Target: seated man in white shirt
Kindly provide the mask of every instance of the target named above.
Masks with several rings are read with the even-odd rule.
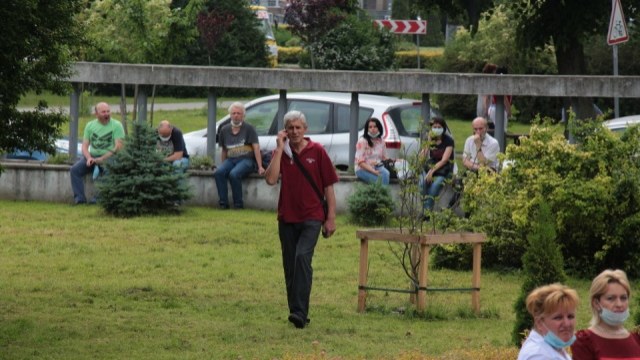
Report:
[[[480,168],[485,166],[495,171],[498,165],[497,158],[500,148],[498,141],[487,133],[488,128],[488,124],[486,119],[482,117],[477,117],[472,121],[473,133],[475,134],[466,139],[464,147],[463,158],[463,164],[469,171],[477,172]]]

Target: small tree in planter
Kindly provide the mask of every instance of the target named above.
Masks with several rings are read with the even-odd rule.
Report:
[[[165,154],[156,151],[157,136],[154,130],[147,124],[140,122],[134,122],[134,132],[125,141],[125,146],[113,157],[113,161],[107,163],[105,177],[96,184],[99,191],[99,203],[108,214],[124,217],[138,216],[146,214],[173,213],[179,212],[181,203],[191,197],[185,173],[175,171],[170,163],[164,161]]]
[[[540,286],[558,282],[562,283],[566,281],[566,276],[564,272],[564,263],[560,246],[557,242],[554,220],[552,216],[551,209],[548,204],[544,203],[539,206],[537,220],[533,226],[532,233],[528,235],[528,247],[522,258],[524,278],[520,294],[514,305],[516,320],[512,335],[512,340],[516,346],[520,346],[525,332],[533,326],[533,321],[526,308],[526,298],[532,290]]]

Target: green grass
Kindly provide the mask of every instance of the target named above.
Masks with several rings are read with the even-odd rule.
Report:
[[[481,316],[477,317],[470,311],[470,293],[438,292],[428,294],[425,315],[416,314],[406,294],[381,291],[369,291],[367,313],[356,313],[359,243],[355,236],[356,227],[348,224],[345,217],[338,216],[338,233],[331,240],[320,239],[314,258],[314,278],[310,315],[312,322],[308,328],[300,331],[287,322],[287,309],[275,213],[255,210],[228,211],[188,206],[183,215],[118,219],[107,216],[96,206],[72,206],[53,203],[0,201],[0,358],[7,359],[125,359],[383,359],[492,358],[477,354],[513,354],[515,350],[510,344],[510,334],[514,319],[512,305],[519,293],[521,279],[518,274],[484,270],[482,275]],[[408,288],[408,281],[386,242],[373,242],[370,246],[369,286]],[[465,287],[470,285],[471,272],[432,269],[429,273],[430,287]],[[589,315],[585,303],[579,310],[579,327],[586,327]],[[584,299],[589,285],[586,281],[570,280]]]

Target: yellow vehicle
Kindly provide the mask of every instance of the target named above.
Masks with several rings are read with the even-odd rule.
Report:
[[[272,67],[277,67],[278,50],[274,34],[272,28],[271,23],[270,14],[264,6],[257,6],[253,5],[249,7],[254,13],[256,17],[260,22],[260,29],[265,36],[265,42],[268,47],[269,53],[269,62]]]

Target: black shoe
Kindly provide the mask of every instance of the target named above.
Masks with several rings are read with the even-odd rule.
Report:
[[[310,321],[309,319],[304,319],[298,315],[294,313],[291,313],[288,318],[288,321],[294,324],[295,327],[301,329],[305,327],[307,323],[311,322]]]

